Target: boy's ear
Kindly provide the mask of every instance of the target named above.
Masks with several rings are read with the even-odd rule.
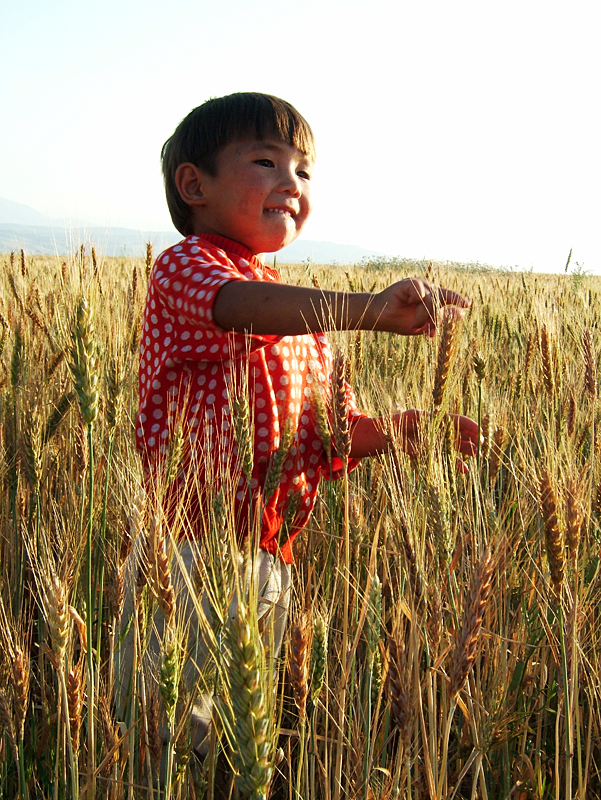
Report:
[[[179,165],[176,170],[175,177],[175,182],[177,190],[185,203],[190,206],[201,206],[205,204],[203,188],[204,175],[198,167],[191,163],[187,162]]]

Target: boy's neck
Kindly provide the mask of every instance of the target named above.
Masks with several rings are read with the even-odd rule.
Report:
[[[200,239],[206,240],[215,245],[248,260],[254,259],[264,265],[264,254],[254,254],[244,245],[240,243],[216,233],[195,233],[193,235]]]

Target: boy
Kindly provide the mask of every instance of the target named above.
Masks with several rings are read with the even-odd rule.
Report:
[[[299,236],[311,212],[311,181],[315,156],[313,135],[307,122],[291,105],[277,98],[259,93],[240,93],[208,101],[188,114],[161,150],[167,199],[173,222],[185,239],[159,256],[152,271],[143,326],[140,368],[140,404],[137,433],[148,479],[161,481],[177,429],[185,444],[178,479],[170,483],[165,504],[168,517],[176,506],[184,515],[188,538],[200,537],[209,499],[233,476],[238,535],[248,534],[251,515],[260,514],[259,550],[256,559],[262,611],[271,607],[275,652],[282,642],[288,606],[293,539],[310,517],[321,478],[340,477],[344,462],[335,454],[329,460],[315,410],[315,395],[329,386],[333,362],[324,330],[362,329],[434,336],[436,329],[436,309],[449,304],[463,310],[469,302],[454,291],[433,287],[422,279],[400,281],[379,294],[331,292],[282,284],[277,273],[262,263],[259,254],[278,251]],[[346,386],[351,441],[349,469],[363,457],[383,452],[390,446],[386,431],[393,425],[402,433],[402,445],[410,452],[419,438],[419,412],[407,411],[387,421],[369,418],[358,411],[352,390]],[[240,454],[234,431],[239,415],[232,409],[236,396],[248,397],[254,432],[252,453]],[[476,423],[464,417],[455,417],[460,453],[474,455],[478,433]],[[277,484],[264,491],[270,459],[284,435],[290,443]],[[285,518],[291,532],[284,544],[278,538]],[[180,560],[188,569],[192,552],[183,545]],[[201,710],[195,723],[202,729]]]
[[[343,463],[335,457],[330,466],[319,435],[310,397],[317,383],[326,388],[331,374],[331,357],[324,331],[335,329],[379,330],[409,335],[436,333],[436,308],[446,305],[466,308],[469,301],[453,291],[432,287],[422,279],[400,281],[379,294],[331,292],[280,284],[278,274],[259,260],[260,253],[275,252],[293,241],[303,229],[311,210],[310,189],[315,153],[312,129],[291,105],[277,98],[256,93],[240,93],[208,101],[186,117],[163,147],[162,160],[168,204],[175,227],[187,238],[158,257],[151,278],[143,327],[140,369],[140,407],[136,434],[150,474],[165,459],[176,422],[182,424],[188,445],[183,473],[193,466],[196,487],[204,481],[202,452],[211,452],[214,463],[227,462],[237,450],[232,433],[231,388],[241,385],[246,372],[254,426],[254,462],[250,486],[255,493],[261,492],[270,457],[286,424],[294,431],[294,440],[278,488],[264,505],[259,547],[287,564],[292,562],[292,540],[308,519],[315,501],[319,476],[338,476]],[[360,415],[350,388],[346,389],[351,418],[351,467],[362,457],[384,452],[389,445],[383,421]],[[456,417],[460,452],[473,455],[478,434],[476,423],[464,417]],[[277,537],[292,493],[301,495],[293,533],[280,551]],[[396,414],[394,422],[404,433],[404,447],[411,449],[419,433],[419,412]],[[241,475],[236,496],[243,531],[247,495]],[[192,528],[200,510],[197,490],[186,497]],[[183,492],[183,476],[176,491]]]

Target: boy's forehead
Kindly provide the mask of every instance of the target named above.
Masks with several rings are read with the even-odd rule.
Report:
[[[312,156],[302,151],[294,145],[282,140],[275,138],[269,138],[259,139],[255,137],[247,139],[243,139],[236,142],[232,142],[233,145],[237,145],[250,152],[257,150],[265,150],[273,152],[286,152],[291,151],[306,160],[312,162],[313,160]]]

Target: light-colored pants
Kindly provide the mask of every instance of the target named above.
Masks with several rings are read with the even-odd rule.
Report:
[[[285,634],[291,593],[291,567],[266,551],[260,549],[255,557],[254,574],[254,595],[258,598],[257,615],[260,620],[264,644],[269,648],[274,661],[278,658]],[[211,621],[210,603],[206,591],[201,594],[201,606],[205,619],[200,622],[196,603],[188,588],[194,578],[197,550],[193,543],[184,540],[176,544],[178,551],[172,561],[172,581],[177,593],[177,617],[184,620],[188,627],[187,650],[190,656],[183,671],[182,679],[190,689],[195,686],[199,671],[206,659],[207,649],[202,633],[207,621]],[[116,683],[118,690],[117,706],[120,719],[125,719],[129,689],[131,684],[134,653],[134,627],[132,622],[121,646]],[[192,712],[192,742],[199,755],[204,752],[203,742],[206,738],[213,710],[212,696],[208,693],[201,693],[195,701]],[[134,547],[122,620],[122,630],[126,629],[133,617],[133,603],[135,580],[138,558]],[[159,609],[154,617],[153,630],[145,658],[158,663],[164,626],[164,615]],[[230,620],[235,617],[239,598],[235,593],[229,609]],[[241,556],[238,569],[244,569]],[[248,583],[251,578],[249,573],[246,588],[248,593]]]

